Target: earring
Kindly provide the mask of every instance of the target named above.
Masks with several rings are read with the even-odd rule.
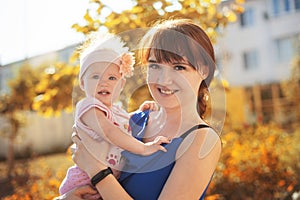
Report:
[[[209,100],[209,95],[207,94],[205,94],[203,98],[206,102],[207,101]]]

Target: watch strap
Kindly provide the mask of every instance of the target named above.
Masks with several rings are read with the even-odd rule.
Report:
[[[95,184],[97,184],[107,176],[108,176],[108,175],[113,173],[110,167],[107,168],[103,170],[102,170],[92,177],[91,182],[92,185],[95,186],[97,185]]]

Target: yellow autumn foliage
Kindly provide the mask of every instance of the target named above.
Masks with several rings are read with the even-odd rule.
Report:
[[[289,197],[300,185],[300,157],[300,149],[296,143],[300,137],[300,127],[292,130],[288,131],[279,127],[275,124],[265,124],[263,125],[241,127],[224,134],[222,137],[223,143],[223,150],[220,163],[217,169],[214,180],[214,186],[211,193],[221,194],[224,199],[283,199]]]
[[[78,66],[69,65],[65,63],[57,63],[51,66],[52,70],[47,70],[52,72],[50,73],[45,73],[41,75],[41,80],[35,87],[38,95],[33,104],[33,109],[39,113],[45,116],[58,116],[63,109],[67,112],[72,112],[72,101],[73,87],[75,86],[79,68]]]
[[[72,26],[75,30],[84,34],[97,30],[99,27],[104,26],[112,33],[120,33],[126,31],[130,28],[143,28],[147,27],[157,20],[172,18],[189,18],[200,24],[206,31],[210,32],[211,39],[215,42],[217,35],[216,29],[219,27],[225,27],[230,22],[234,22],[237,18],[236,16],[244,11],[242,6],[244,1],[239,0],[231,1],[231,3],[222,5],[222,1],[218,0],[210,0],[200,1],[192,0],[180,1],[182,0],[174,1],[170,1],[164,0],[159,2],[151,0],[140,0],[135,2],[134,6],[131,9],[122,11],[120,14],[113,11],[107,16],[103,22],[97,20],[101,17],[102,9],[110,9],[100,1],[91,1],[91,3],[96,5],[95,10],[98,15],[91,16],[89,13],[95,11],[90,9],[89,8],[84,16],[85,23],[81,25],[77,23]],[[220,9],[221,5],[225,8]]]

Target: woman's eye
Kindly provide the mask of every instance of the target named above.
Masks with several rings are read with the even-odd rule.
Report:
[[[94,75],[93,74],[92,79],[99,79],[101,77],[98,75]]]
[[[152,63],[151,62],[148,66],[149,68],[154,69],[158,69],[159,67],[159,65]]]
[[[113,76],[111,76],[110,75],[109,80],[117,80],[117,78]]]
[[[177,65],[173,67],[175,68],[173,69],[180,71],[181,70],[185,70],[186,68],[186,67],[181,65]]]

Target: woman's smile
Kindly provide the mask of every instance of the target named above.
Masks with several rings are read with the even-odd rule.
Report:
[[[172,95],[177,92],[179,91],[177,90],[171,90],[169,89],[164,87],[160,87],[158,86],[157,88],[160,93],[166,95]]]

